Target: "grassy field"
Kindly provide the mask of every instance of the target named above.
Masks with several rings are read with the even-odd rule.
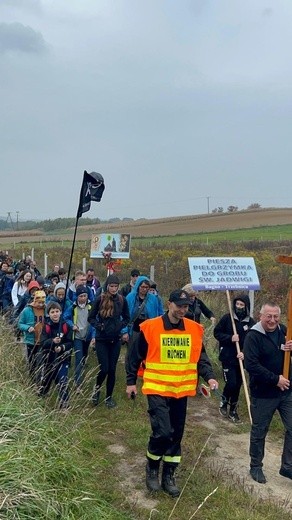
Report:
[[[143,219],[129,222],[107,223],[79,227],[77,233],[77,243],[89,243],[93,232],[106,233],[130,233],[134,246],[137,240],[142,238],[151,241],[154,236],[157,240],[172,241],[173,236],[175,241],[180,243],[193,241],[206,242],[225,240],[279,240],[291,237],[292,223],[292,208],[269,208],[271,209],[245,210],[231,213],[196,215],[176,217],[171,217],[160,219]],[[18,232],[13,230],[0,232],[0,247],[4,250],[8,248],[13,249],[16,243],[25,243],[32,247],[37,244],[49,243],[57,246],[61,244],[68,245],[72,242],[74,229],[61,230],[44,233],[40,230]]]
[[[225,230],[221,231],[204,233],[205,232],[177,235],[173,235],[148,237],[133,237],[131,241],[132,248],[140,245],[179,244],[214,244],[226,241],[234,242],[265,241],[272,241],[291,240],[292,234],[292,224],[290,225],[265,226],[267,227],[232,230]],[[63,239],[58,234],[56,240],[52,239],[52,234],[45,235],[32,242],[28,235],[21,241],[16,241],[11,239],[11,242],[1,243],[1,236],[0,239],[0,248],[3,249],[13,250],[23,244],[27,248],[40,247],[44,249],[52,247],[72,247],[72,238],[68,239],[68,233],[64,229]],[[90,240],[86,239],[82,240],[82,227],[78,232],[78,239],[75,243],[75,247],[85,247],[90,248]]]
[[[198,233],[185,235],[181,235],[158,237],[144,237],[132,239],[132,245],[137,246],[140,244],[171,244],[175,243],[184,244],[202,244],[213,244],[226,241],[235,242],[247,242],[255,240],[259,241],[290,240],[292,236],[292,225],[284,225],[282,226],[270,226],[257,228],[230,230],[206,233]]]

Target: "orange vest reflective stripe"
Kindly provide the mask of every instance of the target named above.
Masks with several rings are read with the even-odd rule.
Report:
[[[185,330],[174,329],[165,331],[164,327],[162,317],[152,319],[148,320],[139,325],[142,331],[148,344],[148,350],[146,360],[146,367],[144,373],[142,390],[143,394],[157,394],[163,396],[179,398],[186,396],[194,396],[196,393],[197,379],[197,364],[201,354],[203,334],[204,332],[203,326],[189,319],[183,319]]]

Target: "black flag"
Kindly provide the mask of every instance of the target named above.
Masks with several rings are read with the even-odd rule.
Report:
[[[83,181],[81,189],[80,196],[77,218],[81,217],[83,213],[89,211],[91,205],[91,201],[99,202],[101,200],[103,192],[105,188],[104,180],[101,174],[96,172],[87,173],[87,171],[84,171]]]

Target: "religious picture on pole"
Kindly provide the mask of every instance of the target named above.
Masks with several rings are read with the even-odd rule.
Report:
[[[130,244],[131,238],[130,234],[101,234],[96,233],[92,234],[91,243],[90,258],[103,258],[105,253],[111,253],[111,259],[119,258],[121,259],[130,257]]]

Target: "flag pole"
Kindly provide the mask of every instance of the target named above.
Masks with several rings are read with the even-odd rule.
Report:
[[[67,277],[65,293],[65,297],[63,301],[62,308],[62,313],[63,313],[65,306],[70,277],[73,256],[74,250],[79,219],[85,212],[89,211],[91,205],[91,201],[99,202],[101,200],[104,189],[105,189],[104,180],[101,174],[96,172],[87,173],[86,169],[83,175],[83,179],[81,188],[80,192],[78,208],[76,218],[72,244]]]
[[[70,278],[70,274],[72,263],[73,256],[75,244],[77,231],[79,218],[77,213],[75,224],[75,226],[72,244],[70,256],[68,268],[66,285],[65,294],[65,299],[64,297],[62,312],[64,311],[64,308],[67,294],[69,283]]]

